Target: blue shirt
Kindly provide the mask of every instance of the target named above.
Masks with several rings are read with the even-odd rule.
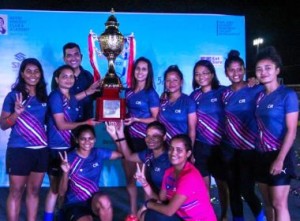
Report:
[[[103,165],[103,160],[110,159],[112,154],[112,150],[97,148],[94,147],[91,151],[90,155],[86,158],[82,158],[77,154],[76,149],[68,154],[68,159],[70,166],[68,187],[66,195],[66,199],[65,204],[75,203],[79,202],[83,202],[87,200],[93,196],[93,194],[99,191],[99,181]]]
[[[285,118],[288,113],[297,112],[299,111],[299,107],[297,94],[293,90],[282,85],[278,87],[275,91],[267,95],[265,91],[260,93],[257,101],[256,112],[256,117],[258,122],[259,132],[259,139],[260,137],[258,149],[265,152],[269,151],[280,150],[283,141],[287,131],[286,122]]]
[[[197,109],[196,114],[197,112],[196,138],[199,141],[211,145],[219,145],[222,139],[224,130],[224,109],[222,101],[222,95],[223,91],[227,87],[221,86],[217,89],[208,91],[209,92],[204,93],[199,89],[197,89],[191,93],[190,97],[196,102]]]
[[[145,150],[138,153],[138,155],[140,159],[146,166],[146,176],[147,180],[155,193],[159,193],[159,192],[161,188],[163,178],[165,170],[171,167],[171,165],[168,156],[168,152],[166,151],[156,158],[155,158],[152,150],[146,149]]]
[[[169,142],[172,137],[178,134],[188,134],[188,115],[196,112],[196,105],[194,101],[188,96],[185,94],[181,94],[181,95],[175,102],[163,101],[160,104],[158,119],[160,122],[164,124],[167,130],[167,141]]]
[[[125,97],[126,95],[126,104],[128,115],[128,117],[144,118],[148,118],[152,117],[151,108],[159,107],[159,97],[156,91],[152,88],[151,88],[147,90],[144,89],[140,91],[135,93],[134,90],[130,89],[126,92]],[[140,138],[144,138],[146,135],[146,130],[147,124],[140,122],[135,122],[129,126],[129,132],[131,136],[131,137]]]
[[[256,100],[259,92],[263,91],[263,86],[257,85],[258,86],[250,87],[246,86],[236,91],[233,91],[230,86],[223,92],[222,99],[224,104],[225,114],[226,119],[225,122],[225,127],[226,137],[232,147],[242,150],[250,150],[255,149],[255,146],[257,138],[258,130],[255,118],[255,110]]]
[[[47,138],[45,128],[45,120],[47,109],[47,103],[43,103],[38,100],[35,96],[29,96],[22,102],[25,109],[17,119],[15,124],[11,127],[11,131],[8,142],[8,147],[11,148],[15,147],[19,148],[34,147],[47,147]],[[10,113],[14,113],[15,102],[16,100],[16,95],[17,91],[11,91],[5,98],[3,105],[3,111]]]
[[[65,149],[70,147],[71,143],[71,130],[59,130],[56,125],[54,118],[54,114],[58,114],[60,113],[64,114],[65,121],[71,122],[75,122],[78,116],[79,109],[78,108],[78,102],[74,95],[70,94],[70,99],[68,99],[61,93],[59,89],[58,89],[50,93],[48,101],[49,113],[48,128],[47,126],[49,148],[58,149]]]

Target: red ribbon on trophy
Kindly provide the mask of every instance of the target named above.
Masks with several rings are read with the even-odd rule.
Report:
[[[136,49],[136,45],[135,38],[133,33],[129,34],[131,35],[125,36],[124,37],[126,46],[124,47],[122,59],[124,60],[123,63],[123,71],[122,75],[126,75],[126,83],[127,87],[131,87],[131,79],[132,71],[134,63]],[[95,45],[95,40],[97,40],[97,35],[91,30],[88,36],[88,43],[89,57],[90,63],[93,69],[94,82],[95,81],[102,79],[101,78],[97,62],[97,53],[101,55],[101,52],[99,52]]]

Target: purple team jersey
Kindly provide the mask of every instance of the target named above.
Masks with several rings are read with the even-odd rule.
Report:
[[[148,118],[152,117],[151,108],[159,107],[159,97],[156,91],[152,88],[151,88],[147,90],[144,89],[138,92],[134,92],[134,90],[129,89],[126,93],[126,103],[128,115],[128,117],[144,118]],[[146,135],[146,130],[147,124],[140,122],[135,122],[129,126],[129,132],[131,136],[131,137],[140,138],[144,138]]]
[[[174,103],[170,103],[167,99],[167,101],[163,101],[160,103],[160,107],[158,116],[158,120],[165,125],[165,126],[167,130],[167,141],[169,142],[172,137],[178,134],[188,134],[188,115],[196,112],[196,105],[194,101],[188,96],[185,94],[181,94],[181,95]]]
[[[246,150],[250,150],[255,149],[258,131],[257,124],[255,118],[255,105],[258,94],[260,92],[263,90],[263,86],[257,85],[258,86],[250,87],[246,86],[242,88],[237,91],[232,90],[230,86],[224,91],[222,95],[222,99],[224,104],[225,114],[225,128],[226,136],[231,146],[237,149]]]
[[[70,99],[67,99],[58,89],[50,93],[48,101],[49,113],[48,127],[47,131],[48,133],[48,137],[49,147],[53,149],[65,149],[70,147],[71,137],[71,130],[59,130],[56,125],[54,118],[54,114],[63,113],[64,115],[65,121],[70,122],[76,122],[78,115],[78,103],[74,95],[70,94]]]
[[[259,130],[259,144],[258,149],[265,152],[270,151],[280,150],[285,135],[287,130],[285,118],[287,114],[299,111],[299,107],[297,94],[293,90],[282,85],[278,87],[275,91],[267,95],[265,91],[261,92],[257,100],[256,111],[256,116],[258,124]]]
[[[47,110],[47,103],[42,103],[34,96],[29,96],[23,101],[23,105],[25,108],[24,112],[18,117],[15,124],[11,127],[11,131],[10,136],[8,142],[8,147],[11,148],[15,147],[19,148],[32,147],[30,148],[37,147],[47,147],[47,138],[45,128],[45,118]],[[13,113],[16,99],[16,94],[20,92],[10,91],[6,97],[3,104],[3,111],[10,113]]]
[[[103,149],[94,147],[91,151],[90,155],[86,158],[82,158],[77,154],[76,149],[68,154],[68,160],[70,165],[69,178],[68,189],[66,195],[66,199],[65,204],[77,203],[78,202],[83,202],[87,200],[93,196],[93,194],[99,191],[99,181],[101,173],[104,159],[110,159],[112,154],[112,150]]]
[[[211,145],[219,145],[222,139],[224,128],[224,109],[223,104],[221,99],[222,97],[221,95],[226,87],[221,86],[217,89],[209,91],[205,93],[202,92],[201,89],[197,89],[191,93],[190,97],[196,102],[197,109],[196,114],[197,112],[196,140]]]

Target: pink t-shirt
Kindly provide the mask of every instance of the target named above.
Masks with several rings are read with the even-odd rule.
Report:
[[[178,216],[187,221],[216,221],[217,219],[210,201],[209,195],[202,177],[198,171],[191,163],[187,162],[183,169],[180,173],[177,181],[174,176],[174,167],[167,169],[164,175],[162,187],[167,193],[167,198],[170,199],[176,194],[183,195],[187,197],[186,201],[180,207],[177,212]]]

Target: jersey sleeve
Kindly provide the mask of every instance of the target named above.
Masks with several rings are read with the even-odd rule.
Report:
[[[193,113],[197,112],[196,111],[196,103],[191,97],[187,97],[188,101],[187,100],[188,105],[187,103],[188,107],[188,114]]]
[[[48,102],[48,106],[51,114],[55,114],[62,113],[64,112],[63,108],[63,104],[60,94],[56,92],[52,92],[49,97]]]
[[[146,160],[147,150],[148,149],[141,151],[137,153],[140,160],[141,160],[144,164]]]
[[[98,158],[100,158],[100,160],[109,160],[111,158],[113,150],[107,149],[98,148],[97,151]]]
[[[156,91],[153,89],[151,91],[150,89],[149,98],[149,104],[150,108],[157,107],[159,107],[160,100],[158,95]]]
[[[285,99],[285,111],[287,115],[287,113],[298,112],[299,110],[299,106],[297,94],[293,90],[289,90]]]
[[[3,104],[2,112],[3,111],[10,113],[13,113],[14,111],[14,106],[16,98],[15,95],[17,93],[11,92],[9,92],[5,98]]]

